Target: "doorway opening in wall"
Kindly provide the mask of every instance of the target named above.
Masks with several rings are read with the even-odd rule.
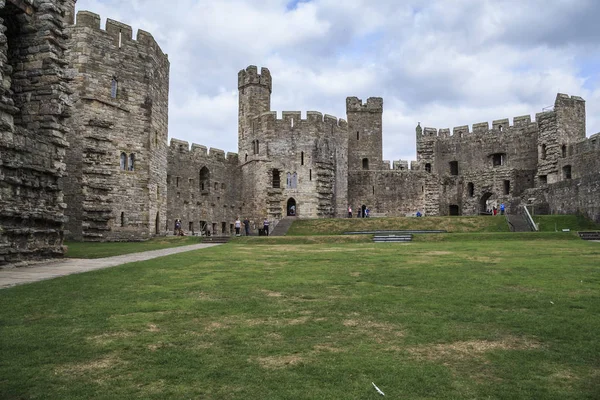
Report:
[[[125,214],[123,211],[120,216],[120,221],[121,227],[124,227],[125,225]]]
[[[156,235],[160,234],[160,216],[158,212],[157,211],[155,222],[155,233]]]
[[[287,208],[286,206],[287,212],[287,216],[297,216],[297,209],[296,202],[294,198],[290,198],[287,202]]]
[[[460,214],[460,209],[458,205],[449,205],[449,215],[452,216],[459,216]]]
[[[193,235],[194,235],[194,224],[191,220],[189,223],[189,227],[188,231]]]
[[[224,235],[228,234],[227,233],[227,224],[226,222],[222,222],[221,224],[222,232],[220,232]]]
[[[480,207],[479,211],[480,215],[491,215],[492,213],[493,208],[495,204],[495,200],[491,200],[492,194],[493,193],[487,192],[481,197],[480,202]]]
[[[217,233],[217,223],[212,223],[212,235],[216,235]]]

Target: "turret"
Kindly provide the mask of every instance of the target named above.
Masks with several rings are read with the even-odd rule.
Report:
[[[348,144],[348,166],[349,170],[374,169],[380,169],[383,161],[382,156],[382,125],[383,99],[378,97],[370,97],[364,105],[361,99],[354,97],[348,97],[346,102],[347,108],[348,133],[349,137]]]
[[[253,118],[266,112],[270,111],[270,104],[272,88],[271,74],[267,68],[261,68],[260,75],[256,66],[249,66],[245,70],[241,70],[238,74],[239,106],[238,125],[238,138],[239,154],[243,154],[247,149],[245,145],[253,140],[254,132],[252,122]]]
[[[64,12],[64,16],[63,20],[68,26],[73,25],[74,25],[75,21],[75,4],[77,0],[65,0],[64,3],[63,8]]]

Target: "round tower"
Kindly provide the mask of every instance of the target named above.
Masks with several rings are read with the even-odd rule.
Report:
[[[238,74],[239,106],[238,113],[238,150],[240,157],[240,161],[244,162],[244,155],[251,151],[251,144],[254,138],[256,132],[252,122],[253,118],[266,112],[270,111],[270,104],[272,88],[272,83],[270,71],[266,68],[261,68],[260,75],[256,66],[249,66],[245,70],[241,70]]]

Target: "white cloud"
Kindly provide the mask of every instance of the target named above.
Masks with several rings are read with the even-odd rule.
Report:
[[[274,82],[272,104],[274,110],[315,110],[345,118],[345,97],[355,95],[365,99],[370,96],[384,96],[384,155],[386,159],[415,159],[414,129],[417,124],[444,128],[538,112],[545,106],[552,105],[557,91],[578,95],[587,99],[588,133],[600,132],[600,60],[596,55],[600,47],[600,33],[595,22],[600,16],[600,2],[589,0],[530,1],[508,0],[497,2],[474,0],[409,0],[401,2],[394,0],[316,0],[298,3],[292,10],[288,9],[289,0],[180,0],[169,2],[158,0],[78,0],[78,9],[87,9],[151,32],[171,60],[170,136],[230,151],[237,150],[237,72],[251,64],[270,67]]]

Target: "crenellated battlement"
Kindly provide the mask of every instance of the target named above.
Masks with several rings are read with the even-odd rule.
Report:
[[[330,115],[314,111],[307,111],[305,120],[301,118],[302,115],[301,111],[282,111],[282,118],[278,118],[276,111],[269,111],[254,118],[255,123],[262,125],[263,124],[272,125],[276,131],[283,130],[296,129],[300,130],[314,128],[318,131],[325,131],[324,128],[330,128],[333,126],[346,131],[348,125],[346,120]]]
[[[263,86],[268,88],[270,93],[272,90],[272,80],[270,72],[267,68],[262,67],[259,75],[258,69],[255,65],[250,65],[244,70],[240,70],[238,74],[238,89],[242,89],[250,85],[256,85]]]
[[[347,112],[364,112],[383,113],[383,98],[379,97],[371,97],[367,99],[366,103],[363,104],[362,100],[356,97],[347,97],[346,102],[346,108]]]
[[[173,138],[170,141],[169,150],[171,154],[181,154],[187,156],[191,156],[200,158],[204,158],[229,162],[237,165],[238,161],[238,153],[226,152],[223,150],[215,148],[209,148],[206,146],[194,143],[190,143],[186,141]]]
[[[537,122],[532,120],[531,115],[527,115],[523,116],[518,116],[513,118],[513,123],[511,126],[509,118],[494,120],[491,125],[487,122],[474,123],[470,129],[469,125],[464,125],[455,127],[451,130],[447,128],[439,129],[428,127],[423,128],[422,131],[417,130],[417,138],[459,138],[467,136],[471,134],[501,134],[510,133],[517,129],[523,128],[533,124],[537,124]],[[540,119],[537,116],[541,114],[536,114],[536,119]]]
[[[111,37],[116,48],[127,46],[136,46],[145,52],[156,56],[161,63],[168,63],[168,56],[162,50],[154,38],[149,32],[138,29],[135,41],[133,38],[133,30],[130,25],[108,18],[106,21],[105,29],[101,29],[101,19],[100,15],[89,11],[78,11],[74,28],[89,28],[93,30],[107,35]]]

